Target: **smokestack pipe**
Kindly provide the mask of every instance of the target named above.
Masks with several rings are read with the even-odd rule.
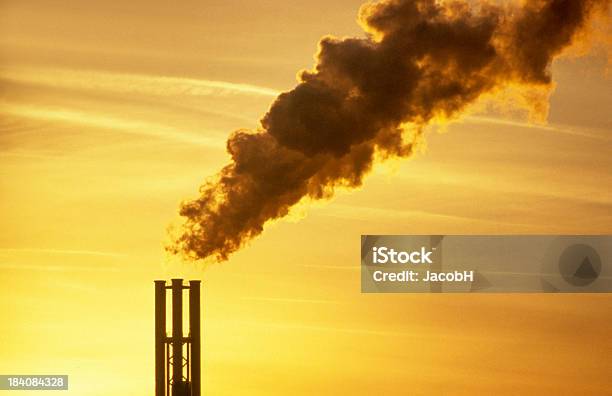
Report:
[[[172,293],[172,382],[173,396],[176,392],[176,389],[181,389],[182,377],[183,358],[182,351],[183,342],[182,319],[182,295],[183,283],[182,279],[172,279],[171,283]]]
[[[201,338],[200,315],[200,280],[191,280],[189,283],[189,304],[190,326],[191,354],[190,360],[191,362],[191,396],[201,396]]]
[[[165,327],[166,323],[166,300],[165,281],[161,280],[156,280],[155,282],[155,396],[165,396],[165,343],[166,331]]]

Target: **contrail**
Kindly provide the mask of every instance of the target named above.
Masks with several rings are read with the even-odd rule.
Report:
[[[190,132],[175,128],[171,126],[143,121],[114,117],[101,113],[85,112],[68,108],[46,108],[35,106],[15,104],[2,104],[0,107],[0,113],[10,114],[10,115],[32,119],[55,122],[61,122],[78,125],[83,125],[98,128],[113,130],[134,135],[140,135],[154,137],[162,139],[176,141],[188,144],[204,146],[215,148],[223,147],[223,142],[219,139],[209,138],[195,131]]]
[[[121,73],[93,70],[86,71],[80,70],[22,67],[18,69],[0,69],[0,79],[15,82],[64,88],[94,90],[164,96],[173,95],[203,96],[214,95],[233,95],[237,94],[275,97],[280,93],[271,88],[241,83],[213,80],[166,76],[126,73]]]
[[[547,131],[573,136],[605,141],[611,140],[610,137],[603,135],[599,135],[595,133],[581,130],[576,130],[575,128],[546,124],[537,124],[503,119],[491,117],[475,116],[468,116],[463,119],[469,122],[487,124],[495,124],[523,128]]]
[[[255,131],[238,130],[226,141],[231,162],[200,188],[200,196],[181,205],[180,214],[185,220],[181,230],[167,250],[195,260],[211,258],[222,262],[247,241],[261,233],[266,222],[286,216],[292,206],[304,198],[317,199],[331,197],[336,187],[359,187],[376,160],[412,155],[426,125],[435,119],[456,117],[482,95],[511,85],[542,90],[551,88],[550,67],[552,60],[571,44],[596,11],[606,11],[610,0],[537,0],[501,5],[484,2],[479,5],[466,1],[406,0],[390,0],[363,5],[358,20],[367,34],[362,38],[336,38],[328,36],[321,39],[315,69],[302,71],[297,87],[279,95],[261,120],[261,127]],[[542,103],[532,103],[537,108],[542,108]]]
[[[127,255],[122,253],[99,251],[86,250],[56,249],[34,248],[0,248],[0,252],[21,253],[41,253],[46,254],[69,255],[81,255],[90,256],[113,257],[127,257]]]
[[[103,266],[75,266],[40,264],[24,264],[4,263],[0,263],[0,269],[9,270],[18,270],[33,271],[37,272],[41,271],[58,272],[67,272],[71,273],[83,271],[84,272],[117,272],[124,271],[124,269],[115,267]]]

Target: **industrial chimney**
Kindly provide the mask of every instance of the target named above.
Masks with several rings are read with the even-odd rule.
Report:
[[[169,286],[162,280],[155,280],[155,396],[201,396],[201,375],[200,310],[200,280],[190,280],[188,286],[183,286],[183,279],[172,279]],[[186,337],[183,333],[183,309],[182,305],[183,293],[185,289],[189,289],[189,332]],[[169,338],[166,329],[166,289],[172,289],[172,333]]]

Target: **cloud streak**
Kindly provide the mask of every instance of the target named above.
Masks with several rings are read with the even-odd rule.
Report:
[[[111,130],[129,134],[153,137],[187,144],[218,148],[224,147],[222,140],[202,136],[205,131],[187,131],[167,125],[111,116],[103,113],[97,113],[66,108],[48,108],[36,106],[17,104],[2,104],[0,108],[1,112],[9,115],[36,120],[65,123],[70,124]]]
[[[37,253],[57,255],[78,255],[91,256],[110,257],[114,258],[127,257],[126,254],[111,252],[100,251],[84,250],[58,249],[32,248],[0,248],[0,252],[15,253]]]
[[[462,119],[463,121],[480,124],[494,124],[513,127],[547,131],[585,138],[605,141],[609,141],[612,139],[607,136],[597,134],[579,129],[557,125],[547,124],[542,124],[517,121],[493,117],[479,116],[468,116]]]
[[[9,270],[18,270],[40,272],[40,271],[57,272],[71,272],[69,273],[78,272],[120,272],[125,270],[116,267],[100,266],[70,266],[60,265],[38,264],[24,264],[4,263],[0,263],[0,269]]]
[[[18,69],[0,69],[0,79],[12,82],[24,84],[41,85],[51,87],[85,90],[106,91],[118,93],[132,93],[148,95],[165,96],[187,95],[192,96],[231,95],[251,95],[269,97],[276,97],[280,92],[271,88],[248,84],[214,80],[139,74],[117,73],[102,71],[91,71],[60,69],[23,67]]]

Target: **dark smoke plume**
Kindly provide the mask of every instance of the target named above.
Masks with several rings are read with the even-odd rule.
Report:
[[[318,61],[314,69],[301,72],[299,84],[292,90],[279,95],[261,121],[261,128],[254,132],[243,130],[235,131],[227,142],[227,149],[233,160],[214,179],[201,186],[199,198],[181,204],[180,213],[185,219],[183,227],[168,250],[193,259],[213,258],[221,262],[247,241],[261,233],[266,222],[287,215],[291,207],[303,198],[318,199],[331,196],[336,186],[358,187],[375,160],[393,156],[411,156],[420,132],[408,139],[404,126],[409,124],[417,132],[435,117],[452,117],[484,94],[511,84],[544,87],[551,84],[550,66],[553,59],[571,44],[577,32],[584,28],[596,8],[607,9],[610,0],[530,0],[521,5],[472,5],[462,1],[392,0],[363,5],[358,19],[368,34],[363,38],[343,38],[324,37],[319,44]]]

